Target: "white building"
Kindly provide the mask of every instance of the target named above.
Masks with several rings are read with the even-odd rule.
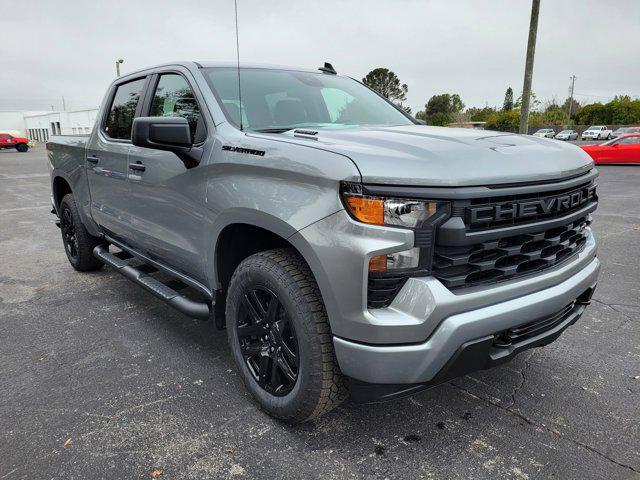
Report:
[[[86,109],[84,110],[67,111],[13,112],[0,112],[0,131],[17,131],[31,140],[39,142],[44,142],[52,135],[61,135],[90,134],[98,114],[98,109]]]

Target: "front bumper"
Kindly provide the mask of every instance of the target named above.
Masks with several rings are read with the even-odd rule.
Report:
[[[406,345],[377,345],[365,344],[334,337],[334,346],[339,365],[345,375],[360,382],[375,384],[404,385],[406,393],[468,373],[508,359],[520,351],[552,341],[567,327],[576,321],[595,288],[600,267],[598,259],[594,257],[589,264],[570,278],[554,286],[507,301],[449,316],[438,327],[427,341]],[[572,314],[555,327],[526,344],[516,345],[507,353],[488,358],[488,350],[494,342],[495,334],[557,314],[573,302],[578,305]],[[459,364],[452,369],[452,363],[464,350],[466,358],[463,369]],[[469,351],[469,345],[475,346]]]
[[[409,278],[388,308],[368,309],[366,303],[367,293],[368,259],[385,252],[402,251],[413,246],[413,231],[367,225],[353,221],[343,210],[299,231],[290,239],[301,251],[309,264],[319,285],[329,318],[337,360],[344,374],[352,379],[352,385],[359,382],[396,386],[407,385],[416,388],[446,380],[457,370],[451,370],[445,375],[443,369],[466,343],[493,337],[497,333],[554,315],[595,286],[600,267],[596,254],[596,242],[589,227],[584,247],[563,263],[534,274],[499,283],[451,291],[433,276]],[[487,355],[476,357],[473,370],[487,367]]]
[[[579,319],[590,301],[595,288],[589,288],[574,301],[556,314],[522,326],[479,338],[462,344],[436,375],[428,382],[409,384],[376,384],[349,378],[352,399],[359,403],[379,402],[406,396],[478,370],[491,368],[508,361],[524,350],[549,344],[558,338],[565,330]]]

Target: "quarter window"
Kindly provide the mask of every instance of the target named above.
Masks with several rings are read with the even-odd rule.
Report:
[[[130,140],[132,125],[138,103],[144,84],[145,79],[141,78],[118,86],[106,121],[105,131],[110,138],[117,139]]]
[[[184,77],[178,74],[168,73],[160,76],[154,95],[151,107],[150,116],[171,117],[181,117],[187,120],[190,128],[191,136],[193,143],[200,143],[205,140],[206,133],[203,120],[196,100],[192,90]]]

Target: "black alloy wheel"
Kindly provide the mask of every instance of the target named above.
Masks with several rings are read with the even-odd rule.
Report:
[[[65,248],[69,256],[74,260],[78,258],[78,241],[72,213],[69,207],[65,205],[62,210],[60,217],[60,226],[63,238]]]
[[[295,329],[283,305],[274,293],[264,286],[252,286],[243,292],[236,329],[241,353],[252,377],[262,389],[275,396],[284,396],[292,391],[298,379],[299,365],[299,352]]]

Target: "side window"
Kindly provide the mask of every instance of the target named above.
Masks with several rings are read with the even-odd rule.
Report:
[[[633,144],[640,143],[640,137],[627,137],[623,138],[618,142],[622,145],[628,145]]]
[[[195,143],[199,143],[205,140],[206,132],[203,119],[202,119],[198,105],[193,92],[185,78],[178,74],[168,73],[160,76],[154,95],[151,107],[150,116],[170,117],[177,116],[185,118],[189,124],[192,140]]]
[[[137,105],[146,79],[142,78],[118,86],[107,118],[104,130],[110,138],[119,139],[130,140],[132,125]]]

